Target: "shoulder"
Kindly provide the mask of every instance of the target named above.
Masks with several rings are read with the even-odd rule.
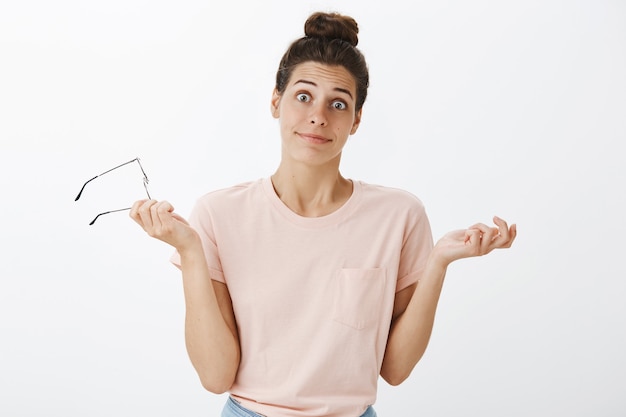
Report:
[[[196,206],[208,209],[209,207],[220,208],[236,207],[239,205],[252,198],[261,191],[262,185],[262,180],[256,180],[241,183],[232,186],[211,191],[199,197],[196,202]]]
[[[362,191],[362,202],[365,204],[375,204],[389,209],[417,211],[421,212],[425,211],[425,206],[421,199],[414,194],[406,190],[398,188],[362,182],[358,181]]]
[[[232,224],[231,219],[246,217],[254,208],[259,206],[259,197],[262,192],[261,188],[261,180],[256,180],[238,184],[230,187],[213,190],[197,198],[189,217],[190,224],[197,227],[201,230],[207,231],[213,228],[216,222],[222,222],[227,225]]]

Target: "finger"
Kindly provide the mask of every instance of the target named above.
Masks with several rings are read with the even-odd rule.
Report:
[[[167,201],[163,201],[156,205],[152,208],[154,216],[159,219],[159,222],[163,225],[167,224],[171,222],[172,217],[171,213],[174,211],[174,207]]]
[[[465,230],[465,239],[464,243],[468,247],[468,252],[469,256],[475,256],[480,253],[481,235],[481,231],[476,228],[470,228]]]
[[[146,199],[142,199],[144,200],[139,200],[133,203],[129,212],[129,216],[136,222],[141,225],[140,219],[138,213],[139,207],[147,201]]]
[[[158,207],[158,211],[161,213],[172,213],[174,210],[174,208],[172,204],[165,200],[161,202]]]
[[[485,254],[493,249],[492,244],[494,240],[498,235],[498,229],[496,228],[490,227],[482,223],[478,223],[470,227],[470,229],[476,230],[480,231],[480,255]]]
[[[494,241],[494,247],[501,248],[507,248],[511,246],[514,239],[516,235],[516,225],[513,224],[511,227],[508,227],[507,222],[500,218],[494,215],[494,222],[498,226],[499,236]]]
[[[162,207],[166,207],[171,206],[167,201],[162,201],[150,206],[150,214],[153,224],[153,229],[155,233],[162,233],[164,223],[167,223],[170,219],[165,216],[165,212]]]
[[[482,235],[484,233],[490,232],[492,228],[482,223],[477,223],[469,227],[469,229],[476,229],[480,231]]]
[[[140,207],[138,211],[143,226],[146,231],[151,231],[154,226],[154,221],[151,210],[154,205],[157,204],[157,200],[148,200],[143,203]]]
[[[504,247],[508,248],[511,247],[511,246],[517,235],[517,228],[516,224],[512,224],[509,229],[509,239],[506,246]]]
[[[509,232],[509,228],[506,221],[497,216],[494,216],[493,220],[496,225],[498,226],[498,231],[501,238],[502,236],[502,240],[508,241],[510,233]]]

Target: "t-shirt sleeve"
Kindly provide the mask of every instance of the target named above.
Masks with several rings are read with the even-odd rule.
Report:
[[[210,205],[206,198],[198,200],[192,210],[188,220],[190,225],[194,228],[199,235],[202,243],[203,250],[207,263],[211,279],[221,282],[225,282],[225,280],[219,256],[217,242],[213,225],[213,215],[211,214]],[[177,268],[181,268],[181,259],[179,254],[176,250],[169,259]]]
[[[396,287],[396,293],[419,281],[424,271],[427,260],[433,248],[433,241],[431,227],[423,204],[418,200],[408,213],[406,221],[404,241],[402,247]]]

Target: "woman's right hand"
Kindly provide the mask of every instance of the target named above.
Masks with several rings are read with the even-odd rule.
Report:
[[[141,226],[148,235],[169,244],[178,250],[179,252],[195,244],[200,242],[198,234],[189,224],[186,220],[174,212],[174,208],[168,201],[144,200],[139,200],[134,203],[130,211],[130,217]]]

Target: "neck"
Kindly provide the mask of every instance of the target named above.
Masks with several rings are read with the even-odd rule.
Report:
[[[326,169],[300,164],[287,164],[283,161],[271,179],[276,193],[286,206],[299,215],[306,217],[318,217],[330,214],[340,208],[350,197],[352,193],[352,182],[341,176],[338,169]]]

